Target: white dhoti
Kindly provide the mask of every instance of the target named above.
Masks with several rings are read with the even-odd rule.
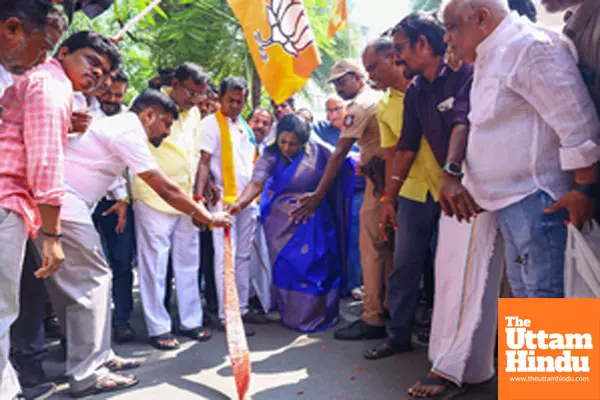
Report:
[[[459,385],[466,383],[476,384],[489,380],[495,375],[494,360],[497,323],[497,305],[500,289],[504,251],[503,241],[499,229],[496,215],[492,213],[482,213],[471,224],[459,223],[456,219],[442,216],[439,225],[439,235],[435,267],[435,294],[429,350],[429,356],[433,372]]]
[[[156,210],[142,201],[134,202],[138,263],[139,285],[144,314],[149,336],[157,336],[171,332],[171,318],[164,304],[166,289],[166,280],[169,257],[171,257],[181,329],[188,330],[203,326],[203,313],[199,287],[200,252],[199,247],[199,230],[194,225],[190,216],[183,214],[167,214]]]
[[[271,298],[271,287],[272,281],[271,266],[267,244],[264,229],[260,221],[260,217],[257,216],[256,230],[254,236],[252,247],[250,276],[251,288],[259,299],[265,313],[268,313],[272,307]]]
[[[256,206],[251,205],[243,210],[233,218],[233,223],[231,229],[232,248],[235,264],[236,282],[241,314],[246,315],[248,311],[252,246],[256,223]],[[224,228],[214,228],[213,233],[215,279],[219,306],[218,316],[221,321],[225,319],[224,307]],[[214,208],[219,211],[222,210],[222,204],[220,203]]]

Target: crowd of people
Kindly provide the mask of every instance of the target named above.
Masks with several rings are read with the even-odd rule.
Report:
[[[384,340],[363,354],[372,361],[412,350],[416,325],[418,341],[428,344],[431,369],[407,391],[412,398],[439,398],[453,395],[494,378],[498,299],[506,286],[513,297],[564,297],[564,259],[568,222],[579,228],[594,218],[598,196],[597,165],[600,160],[600,52],[600,6],[595,0],[543,0],[549,12],[569,11],[564,36],[535,23],[535,9],[529,1],[483,0],[446,0],[436,13],[414,12],[362,50],[362,65],[348,58],[335,63],[328,79],[336,93],[325,101],[327,121],[317,121],[311,109],[296,109],[295,99],[254,109],[244,118],[250,88],[242,77],[227,77],[216,85],[202,66],[191,61],[160,70],[128,107],[124,101],[129,84],[118,43],[95,32],[80,31],[60,41],[68,26],[64,14],[52,1],[26,0],[17,2],[0,0],[0,335],[0,399],[46,399],[56,388],[46,381],[43,365],[47,335],[62,338],[71,395],[78,397],[129,388],[139,381],[129,372],[141,362],[117,356],[111,342],[131,342],[139,336],[131,324],[135,265],[149,345],[164,352],[180,348],[179,336],[202,342],[210,340],[213,328],[226,332],[224,292],[225,239],[230,232],[240,310],[247,337],[257,334],[252,325],[274,323],[266,314],[277,309],[283,326],[301,332],[323,331],[338,324],[341,297],[363,300],[362,318],[334,331],[336,340]],[[170,317],[173,293],[177,301],[177,320]]]

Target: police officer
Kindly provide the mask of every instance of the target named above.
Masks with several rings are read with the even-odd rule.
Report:
[[[333,84],[339,96],[349,101],[343,129],[317,189],[301,198],[299,207],[293,211],[293,216],[298,224],[310,218],[335,181],[346,157],[354,143],[358,141],[361,159],[361,167],[367,178],[363,204],[360,213],[360,246],[364,288],[364,309],[361,319],[335,332],[335,339],[343,340],[383,339],[387,336],[384,324],[384,301],[383,297],[385,280],[392,268],[393,249],[380,238],[378,224],[384,187],[385,167],[383,160],[386,155],[380,144],[380,135],[377,118],[377,104],[381,96],[365,84],[360,67],[352,61],[345,59],[335,64],[330,71],[329,82]]]

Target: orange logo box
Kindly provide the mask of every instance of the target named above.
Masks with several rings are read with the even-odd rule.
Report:
[[[600,400],[600,299],[499,299],[498,339],[498,362],[499,400]]]

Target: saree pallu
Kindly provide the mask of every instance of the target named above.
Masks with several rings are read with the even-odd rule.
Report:
[[[291,329],[303,332],[321,331],[332,326],[338,321],[340,294],[346,275],[350,213],[354,182],[355,165],[352,160],[347,160],[334,186],[306,224],[295,224],[289,214],[297,205],[298,199],[304,194],[315,190],[321,178],[330,154],[328,150],[310,141],[304,151],[288,162],[275,155],[275,165],[261,197],[261,218],[267,239],[272,266],[273,300],[281,315],[283,324]]]

